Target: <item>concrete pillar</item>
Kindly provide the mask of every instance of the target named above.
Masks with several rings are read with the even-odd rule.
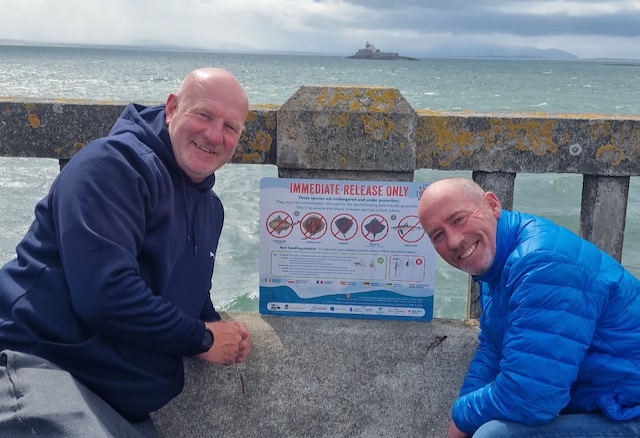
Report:
[[[415,151],[415,136],[417,116],[414,110],[397,89],[377,87],[322,86],[302,86],[278,111],[277,137],[278,141],[277,163],[280,177],[396,181],[413,181],[416,160]]]
[[[474,171],[472,175],[473,180],[478,184],[486,191],[490,191],[496,194],[502,205],[502,209],[510,210],[513,208],[514,188],[516,173],[496,172],[492,172]]]
[[[592,242],[620,262],[622,255],[630,177],[615,177],[584,175],[581,206],[581,213],[579,231],[580,236]]]

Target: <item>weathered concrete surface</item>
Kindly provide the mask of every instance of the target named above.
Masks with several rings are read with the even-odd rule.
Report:
[[[630,181],[630,177],[611,177],[584,175],[583,184],[579,234],[593,243],[620,262],[622,255]]]
[[[42,101],[31,99],[27,101],[0,101],[0,155],[29,157],[69,159],[90,140],[106,135],[125,106],[123,103],[70,100]]]
[[[235,153],[231,161],[235,163],[252,164],[276,164],[277,138],[277,123],[278,119],[277,114],[279,106],[274,105],[256,105],[251,106],[249,114],[245,123],[245,130],[242,135]]]
[[[315,170],[321,169],[331,176],[350,177],[354,170],[369,177],[359,179],[399,180],[396,174],[410,180],[415,169],[460,170],[520,173],[576,173],[607,176],[640,176],[640,116],[619,116],[576,114],[510,114],[452,113],[412,109],[400,93],[392,88],[331,86],[327,87],[303,87],[281,107],[270,105],[253,105],[232,163],[275,164],[296,177],[312,177]],[[62,99],[51,100],[0,98],[0,156],[15,156],[69,159],[90,140],[106,134],[127,103],[121,102]]]
[[[398,181],[412,181],[415,168],[415,137],[416,113],[396,88],[378,87],[321,86],[303,86],[278,109],[278,146],[277,163],[280,177],[309,178],[383,180]]]
[[[162,437],[205,437],[218,436],[243,438],[328,437],[360,437],[365,438],[388,437],[444,437],[450,418],[450,408],[457,395],[477,343],[477,328],[462,321],[436,320],[428,323],[369,320],[264,316],[253,313],[232,313],[224,317],[245,322],[253,333],[253,348],[245,363],[228,367],[212,365],[196,359],[186,359],[186,385],[182,394],[153,416]]]
[[[418,112],[416,162],[416,168],[430,168],[444,170],[473,170],[489,172],[534,173],[576,173],[613,176],[640,175],[640,116],[620,116],[577,114],[543,114],[539,113],[511,114],[448,113],[422,110]]]
[[[62,160],[68,160],[90,141],[106,135],[125,107],[126,102],[72,100],[74,99],[40,100],[35,99],[23,100],[0,98],[0,156],[51,158]],[[241,137],[237,150],[231,161],[236,163],[269,164],[276,164],[276,141],[277,105],[257,105],[252,107],[245,125],[246,129]],[[154,105],[158,102],[148,102],[144,105]]]

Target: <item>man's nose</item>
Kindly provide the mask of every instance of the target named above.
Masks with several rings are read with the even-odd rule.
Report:
[[[221,143],[223,138],[223,129],[224,123],[221,119],[217,119],[209,123],[205,131],[205,135],[208,141],[214,144]]]
[[[454,250],[458,248],[464,240],[464,236],[460,233],[450,233],[452,232],[448,233],[448,238],[447,242],[448,244],[450,249]]]

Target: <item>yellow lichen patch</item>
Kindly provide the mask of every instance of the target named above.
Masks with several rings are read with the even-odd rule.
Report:
[[[345,166],[347,163],[347,159],[343,156],[339,158],[339,165],[341,166]]]
[[[27,102],[29,103],[25,103],[25,109],[28,111],[32,111],[36,106],[35,102]]]
[[[388,89],[367,89],[367,97],[372,100],[369,109],[374,112],[391,112],[395,107],[396,100],[398,99],[398,92],[394,89],[390,88]]]
[[[526,116],[529,118],[547,118],[551,117],[550,114],[542,112],[529,112],[531,113],[526,113]]]
[[[426,109],[421,109],[416,111],[416,113],[420,116],[442,116],[446,114],[441,111],[432,110]]]
[[[612,120],[640,120],[640,115],[614,115],[591,113],[560,113],[558,114],[553,114],[552,117],[560,119],[576,119],[580,120],[584,119],[589,120],[605,120],[603,119]]]
[[[390,88],[364,87],[347,87],[334,86],[330,87],[319,87],[317,97],[317,108],[334,107],[342,106],[352,111],[389,112],[395,108],[395,103],[398,98],[398,93],[396,89]]]
[[[35,129],[40,127],[41,123],[40,120],[36,114],[31,112],[31,113],[28,114],[28,122],[31,127]]]
[[[255,136],[255,140],[249,143],[250,149],[257,151],[266,152],[270,150],[273,140],[270,134],[264,131],[258,131]]]
[[[362,107],[361,103],[357,100],[352,100],[354,101],[349,102],[348,106],[350,111],[359,111]]]
[[[7,108],[2,111],[2,114],[6,116],[10,115],[12,111],[11,110],[10,108]]]
[[[256,121],[257,119],[257,112],[253,111],[249,111],[245,122],[247,123],[251,123]]]
[[[438,163],[441,169],[447,169],[451,167],[451,164],[452,160],[438,160]]]
[[[81,142],[76,142],[70,147],[69,151],[71,155],[75,155],[78,152],[83,148],[85,144]],[[56,147],[58,148],[53,148],[54,153],[58,156],[59,156],[68,148],[62,147]]]
[[[418,163],[422,163],[422,167],[427,168],[431,168],[433,165],[433,156],[430,152],[430,151],[425,149],[416,156],[416,162]]]
[[[455,126],[449,126],[449,118],[438,118],[430,121],[429,126],[425,128],[432,138],[434,147],[439,150],[445,152],[454,150],[453,145],[458,150],[475,146],[474,138],[472,133],[466,129],[462,129],[454,123]]]
[[[364,132],[368,135],[379,141],[386,140],[391,132],[394,128],[395,124],[386,118],[380,119],[375,118],[369,115],[364,115],[362,118],[362,123]]]
[[[85,144],[81,142],[77,142],[72,145],[71,150],[72,154],[74,154],[76,153],[83,148]]]
[[[505,143],[513,143],[516,151],[529,152],[541,156],[548,154],[555,154],[558,148],[553,139],[553,134],[555,123],[554,119],[527,119],[523,120],[503,119],[492,120],[491,127],[496,142]]]
[[[326,104],[331,107],[335,107],[340,105],[347,104],[347,108],[355,103],[359,103],[357,99],[358,99],[358,95],[357,90],[345,89],[334,89],[332,95],[330,99],[326,100]]]
[[[599,123],[595,122],[589,125],[589,134],[591,139],[596,143],[608,143],[608,140],[611,136],[611,122],[608,120]]]
[[[241,160],[243,164],[259,164],[262,160],[262,155],[257,153],[245,153],[243,154],[237,153],[235,154],[236,158],[241,155]]]
[[[327,87],[321,87],[318,89],[318,93],[316,103],[317,108],[321,108],[326,105],[329,100],[328,94],[329,88]],[[306,102],[301,98],[300,97],[298,104],[301,106],[305,106]]]
[[[479,138],[478,143],[479,147],[483,147],[488,150],[493,149],[504,143],[502,141],[498,140],[497,136],[497,132],[493,129],[486,129],[488,130],[483,130],[474,134]]]
[[[599,148],[596,152],[596,159],[608,163],[612,166],[618,166],[622,161],[624,154],[622,150],[614,145],[608,144]]]
[[[252,104],[251,107],[251,111],[249,112],[257,112],[261,110],[276,110],[280,108],[280,105],[274,104],[270,104],[266,103],[268,104]]]
[[[334,124],[340,127],[341,128],[343,128],[347,126],[349,122],[349,114],[345,112],[341,113],[335,114],[332,115],[332,124]]]
[[[568,113],[564,113],[562,114],[555,114],[552,116],[556,118],[567,119],[589,119],[589,120],[606,118],[607,117],[599,114],[586,114]]]
[[[419,120],[417,124],[416,135],[416,142],[419,144],[423,144],[426,142],[427,134],[427,124],[426,122],[422,122]]]

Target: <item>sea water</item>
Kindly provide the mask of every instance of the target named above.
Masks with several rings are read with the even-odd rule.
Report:
[[[160,103],[177,87],[188,72],[201,66],[219,66],[230,70],[243,83],[252,104],[283,104],[300,86],[337,84],[387,86],[397,88],[414,108],[451,111],[640,114],[640,61],[593,60],[589,61],[563,61],[484,59],[425,59],[417,61],[387,61],[349,60],[342,56],[275,54],[242,54],[175,51],[53,47],[0,46],[0,97],[49,99],[56,98],[111,100]],[[259,232],[259,178],[277,176],[276,166],[232,164],[218,171],[215,189],[225,205],[226,220],[217,255],[212,292],[214,304],[221,310],[257,311]],[[46,194],[58,171],[57,160],[0,157],[0,265],[15,256],[15,247],[32,222],[35,203]],[[578,229],[582,183],[582,175],[560,174],[518,174],[515,187],[514,208],[547,217],[574,231]],[[468,277],[437,259],[434,317],[465,318]],[[640,186],[637,178],[632,177],[622,262],[635,276],[640,276]],[[471,172],[444,172],[421,169],[416,172],[415,181],[432,181],[452,175],[470,176]]]

